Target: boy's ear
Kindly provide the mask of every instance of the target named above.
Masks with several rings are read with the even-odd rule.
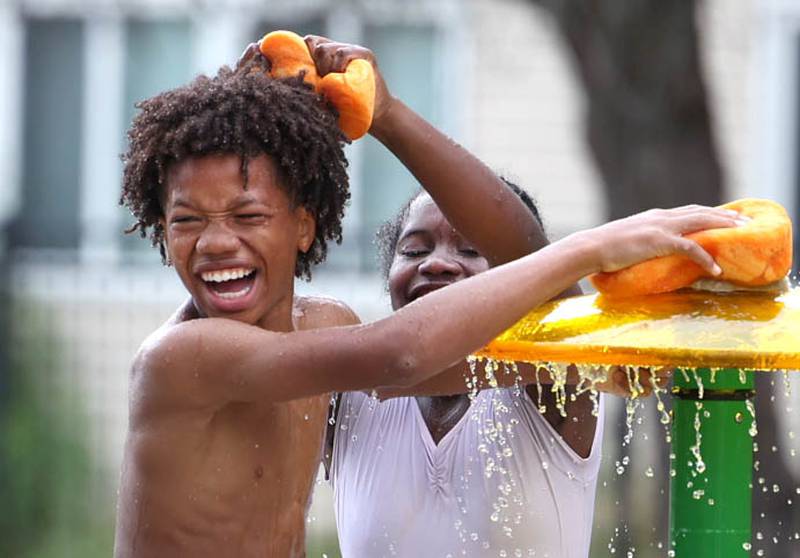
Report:
[[[316,226],[316,221],[314,216],[308,209],[303,206],[299,206],[295,209],[298,220],[298,250],[304,253],[308,252],[315,238]]]

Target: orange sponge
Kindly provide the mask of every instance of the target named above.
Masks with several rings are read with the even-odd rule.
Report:
[[[371,126],[374,108],[375,88],[374,70],[371,63],[363,59],[355,59],[348,64],[345,73],[329,73],[320,80],[318,89],[339,111],[339,125],[343,132],[351,139],[356,139],[365,135]]]
[[[270,76],[277,78],[295,76],[303,74],[305,82],[313,86],[317,92],[326,97],[339,112],[339,127],[352,141],[361,137],[370,129],[373,115],[375,95],[375,79],[373,66],[367,60],[355,59],[348,64],[344,73],[330,73],[320,79],[306,44],[302,37],[290,31],[274,31],[264,36],[259,43],[260,52],[271,62]]]
[[[316,89],[319,79],[314,62],[302,37],[292,32],[280,30],[266,34],[259,42],[259,50],[271,63],[270,75],[274,78],[294,77],[304,72],[304,81]]]
[[[722,269],[722,274],[717,277],[711,277],[695,262],[683,255],[673,255],[649,260],[615,272],[595,274],[589,278],[599,292],[609,296],[631,296],[669,292],[688,286],[701,278],[711,278],[746,287],[763,286],[784,279],[792,266],[792,225],[785,209],[780,205],[769,200],[757,199],[743,199],[720,206],[724,208],[734,210],[751,219],[747,224],[736,227],[706,230],[686,235],[700,244],[715,260]]]

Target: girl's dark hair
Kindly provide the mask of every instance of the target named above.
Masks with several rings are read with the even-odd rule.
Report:
[[[120,203],[130,210],[137,222],[126,232],[138,231],[143,238],[149,236],[153,245],[158,245],[165,260],[164,231],[160,222],[168,169],[174,163],[192,156],[231,152],[241,157],[245,189],[247,185],[247,163],[250,158],[263,154],[270,156],[279,169],[283,185],[294,204],[304,206],[316,218],[316,237],[307,253],[298,252],[295,276],[310,278],[312,266],[323,261],[327,253],[327,240],[341,241],[343,212],[350,195],[343,146],[348,141],[338,127],[335,111],[298,78],[272,79],[267,74],[267,62],[262,56],[256,58],[235,71],[223,66],[214,77],[200,76],[187,85],[159,94],[136,105],[140,110],[128,132],[129,149],[123,156],[124,172]]]
[[[388,280],[389,272],[402,231],[408,217],[411,205],[417,198],[426,191],[419,189],[393,216],[382,224],[377,231],[374,241],[376,245],[379,268],[385,280]],[[540,225],[544,228],[536,203],[527,192],[514,183],[504,177],[500,177],[507,186],[512,189],[528,208]]]

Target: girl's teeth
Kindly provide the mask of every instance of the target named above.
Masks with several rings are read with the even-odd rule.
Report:
[[[224,299],[233,299],[241,297],[247,294],[251,290],[251,286],[247,286],[239,291],[228,293],[217,293],[217,296]]]

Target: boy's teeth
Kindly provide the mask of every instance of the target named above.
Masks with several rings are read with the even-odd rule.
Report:
[[[201,273],[202,279],[207,282],[223,282],[231,280],[238,279],[248,276],[254,271],[253,269],[239,268],[234,269],[220,270]]]

